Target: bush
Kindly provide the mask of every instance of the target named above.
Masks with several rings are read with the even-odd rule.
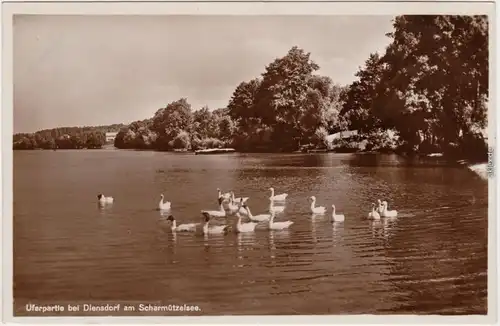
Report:
[[[181,131],[171,142],[171,147],[175,149],[189,149],[190,147],[190,138],[189,134],[185,131]]]

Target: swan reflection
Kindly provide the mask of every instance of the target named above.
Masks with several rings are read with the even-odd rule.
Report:
[[[332,239],[334,247],[341,239],[344,228],[344,223],[342,222],[333,222],[332,225]]]

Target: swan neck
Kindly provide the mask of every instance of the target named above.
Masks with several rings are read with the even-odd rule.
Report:
[[[205,222],[203,226],[203,230],[205,234],[208,233],[208,226],[209,222]]]
[[[172,221],[172,230],[175,230],[177,226],[176,220]]]

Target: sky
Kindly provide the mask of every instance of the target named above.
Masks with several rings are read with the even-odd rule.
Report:
[[[238,83],[258,77],[273,60],[286,54],[291,47],[298,46],[311,53],[311,59],[320,66],[319,74],[331,77],[335,83],[348,84],[356,79],[355,73],[373,51],[383,52],[391,40],[384,35],[392,30],[391,16],[84,16],[15,15],[14,20],[14,132],[32,132],[43,129],[67,126],[102,125],[118,123],[127,123],[152,117],[158,109],[183,97],[187,98],[193,109],[198,109],[206,105],[212,109],[225,107]]]

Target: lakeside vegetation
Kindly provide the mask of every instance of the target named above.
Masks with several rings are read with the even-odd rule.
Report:
[[[98,149],[105,145],[106,141],[105,132],[115,132],[126,126],[123,124],[113,124],[113,125],[89,127],[65,127],[41,130],[34,133],[18,133],[13,136],[13,150],[19,150],[48,149]]]
[[[357,79],[349,85],[343,86],[334,82],[335,76],[322,76],[316,73],[320,68],[303,48],[294,47],[284,56],[273,61],[264,68],[260,77],[239,83],[226,107],[212,111],[207,107],[194,111],[186,98],[174,101],[159,109],[151,118],[135,122],[121,128],[114,142],[115,147],[122,149],[185,150],[231,147],[242,152],[291,152],[299,150],[318,149],[344,152],[371,151],[415,154],[444,153],[447,157],[483,160],[487,158],[487,143],[482,132],[487,127],[488,81],[488,21],[486,16],[462,16],[421,15],[417,16],[397,16],[393,22],[393,32],[386,34],[392,40],[383,54],[372,53],[356,74]],[[349,130],[358,130],[357,134],[329,141],[328,135]],[[18,147],[26,146],[34,138],[24,135]],[[93,136],[77,144],[91,144],[97,137]]]

